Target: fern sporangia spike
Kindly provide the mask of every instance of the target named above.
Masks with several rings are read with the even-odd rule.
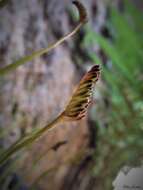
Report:
[[[10,147],[6,150],[0,155],[0,165],[6,162],[9,158],[12,155],[16,152],[26,147],[30,144],[31,144],[44,134],[47,131],[51,130],[58,124],[65,121],[74,121],[82,119],[85,115],[88,107],[92,99],[93,89],[96,82],[99,78],[100,70],[99,65],[95,65],[87,72],[81,80],[77,88],[68,104],[63,112],[50,123],[49,123],[42,128],[39,129],[25,136],[17,141]]]
[[[67,119],[72,120],[78,120],[84,117],[86,113],[88,107],[90,103],[92,98],[93,90],[95,84],[99,78],[100,70],[99,65],[95,65],[86,73],[80,82],[69,103],[66,108],[64,112],[63,111],[63,115],[67,117]]]

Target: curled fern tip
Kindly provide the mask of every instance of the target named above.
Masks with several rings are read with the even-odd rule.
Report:
[[[80,19],[79,19],[81,23],[86,23],[88,21],[86,9],[81,2],[74,0],[76,1],[72,1],[72,2],[77,8],[79,12]]]

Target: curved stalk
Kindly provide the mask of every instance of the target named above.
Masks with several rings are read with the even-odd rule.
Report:
[[[8,160],[10,156],[14,154],[16,152],[26,147],[31,144],[42,136],[42,134],[49,130],[54,128],[58,122],[59,123],[62,122],[64,120],[63,115],[64,114],[61,114],[50,123],[46,125],[42,128],[38,129],[38,130],[33,132],[28,135],[24,136],[22,139],[20,139],[17,141],[9,148],[3,152],[1,156],[0,157],[0,165],[4,163]]]
[[[29,61],[32,61],[33,59],[38,57],[46,53],[47,53],[52,50],[58,46],[66,40],[71,37],[78,32],[81,27],[85,24],[86,21],[87,23],[87,16],[86,11],[84,7],[81,3],[77,1],[73,1],[73,4],[77,7],[79,14],[79,24],[72,30],[74,31],[72,31],[60,39],[56,42],[52,44],[49,47],[33,52],[31,55],[25,56],[22,58],[2,68],[0,68],[0,76],[1,76],[15,69],[19,66],[24,64]]]

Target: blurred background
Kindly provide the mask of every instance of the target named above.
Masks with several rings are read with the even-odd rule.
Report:
[[[113,0],[81,0],[87,10],[89,21],[76,35],[49,53],[33,60],[5,75],[0,78],[0,154],[18,139],[32,130],[40,127],[54,118],[62,111],[72,94],[74,88],[86,71],[95,64],[101,64],[101,77],[95,88],[94,99],[88,111],[87,117],[77,122],[73,122],[61,125],[45,135],[26,149],[17,153],[4,164],[0,168],[0,190],[98,190],[113,189],[112,184],[122,166],[136,166],[141,164],[143,159],[143,73],[143,0]],[[78,19],[77,9],[72,5],[72,0],[4,0],[0,2],[0,67],[7,65],[23,56],[31,53],[34,51],[48,46],[69,32],[76,26]]]

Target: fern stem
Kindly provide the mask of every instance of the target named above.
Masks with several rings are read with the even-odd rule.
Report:
[[[46,125],[42,128],[37,130],[37,131],[32,132],[28,135],[24,136],[23,138],[18,140],[11,146],[1,154],[0,159],[0,165],[6,162],[9,158],[11,156],[16,152],[21,149],[26,147],[36,140],[40,137],[41,137],[43,133],[52,129],[57,125],[55,124],[57,124],[63,121],[64,120],[63,115],[64,114],[61,114],[50,123]]]
[[[33,54],[24,57],[16,61],[15,62],[8,65],[2,68],[0,68],[0,76],[1,76],[15,69],[19,66],[24,64],[25,63],[29,61],[31,61],[35,58],[36,58],[46,53],[47,53],[55,48],[66,40],[72,36],[76,33],[77,33],[79,29],[80,29],[83,24],[81,21],[73,30],[73,31],[69,33],[60,39],[56,42],[52,44],[48,47],[37,51],[32,53]]]

